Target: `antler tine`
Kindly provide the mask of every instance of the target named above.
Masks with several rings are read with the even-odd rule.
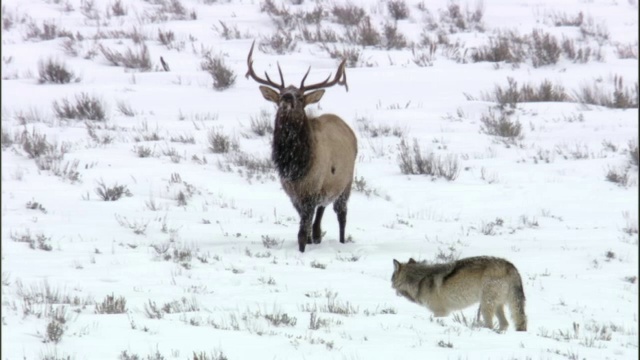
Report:
[[[285,85],[283,75],[281,68],[279,64],[279,62],[277,62],[277,65],[278,69],[281,82],[282,89],[283,87],[284,89]]]
[[[304,89],[304,83],[310,71],[311,67],[310,65],[307,71],[302,79],[300,86],[300,89]]]
[[[306,78],[308,71],[303,79],[303,83],[301,85],[300,90],[304,92],[306,91],[324,88],[330,87],[336,85],[336,84],[345,86],[345,87],[348,92],[348,84],[347,84],[345,68],[346,62],[345,58],[340,64],[333,80],[329,81],[331,74],[322,82],[306,86],[303,86],[304,81]]]
[[[253,63],[252,56],[255,44],[255,40],[254,40],[251,47],[247,60],[248,70],[244,77],[250,77],[258,83],[272,87],[281,91],[284,87],[284,81],[282,81],[282,85],[279,85],[270,80],[269,77],[265,70],[265,73],[267,80],[265,80],[256,75],[252,67]],[[282,74],[280,70],[280,75],[282,80]]]

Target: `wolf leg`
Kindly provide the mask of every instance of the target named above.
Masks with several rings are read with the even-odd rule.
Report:
[[[505,316],[504,310],[504,306],[505,305],[501,304],[496,307],[496,315],[498,319],[499,323],[499,330],[500,332],[504,332],[508,328],[509,324]]]
[[[490,302],[485,300],[486,299],[482,299],[481,302],[480,307],[480,311],[482,315],[484,321],[484,325],[486,328],[493,329],[493,318],[495,309],[495,305]]]

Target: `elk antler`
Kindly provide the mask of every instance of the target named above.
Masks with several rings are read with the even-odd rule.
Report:
[[[265,72],[266,80],[261,78],[256,75],[253,69],[252,64],[253,66],[252,54],[254,49],[255,41],[254,39],[247,59],[248,70],[244,77],[250,77],[260,84],[266,85],[272,87],[276,89],[281,90],[285,88],[283,76],[281,69],[278,62],[278,69],[280,77],[281,84],[279,85],[272,81],[266,71]]]
[[[310,71],[310,66],[305,74],[302,80],[300,87],[300,91],[304,92],[317,89],[325,88],[333,86],[337,84],[340,85],[344,85],[348,92],[348,86],[347,82],[345,69],[346,63],[346,59],[339,64],[335,77],[330,82],[329,79],[331,78],[331,74],[322,82],[305,86],[304,83]]]

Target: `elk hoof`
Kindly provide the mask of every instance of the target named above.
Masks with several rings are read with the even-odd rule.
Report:
[[[314,244],[320,244],[322,240],[320,237],[318,238],[314,238],[313,241]]]
[[[304,253],[306,245],[305,243],[299,243],[299,251],[303,253]]]

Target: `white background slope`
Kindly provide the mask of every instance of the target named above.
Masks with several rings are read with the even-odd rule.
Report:
[[[69,1],[75,10],[63,12],[63,2],[3,1],[3,16],[28,19],[2,31],[2,131],[11,134],[36,130],[52,142],[72,144],[63,161],[79,160],[80,182],[72,183],[38,168],[17,143],[2,149],[2,359],[117,359],[124,351],[145,358],[192,358],[192,352],[222,352],[230,359],[397,359],[423,357],[438,359],[630,359],[638,357],[638,200],[637,167],[629,169],[630,184],[626,188],[604,180],[608,169],[629,166],[628,143],[638,143],[638,109],[613,109],[569,103],[519,103],[516,115],[523,126],[524,138],[509,146],[482,132],[480,118],[495,103],[465,98],[466,93],[478,99],[511,76],[520,83],[538,84],[545,79],[561,84],[570,92],[599,78],[607,87],[617,74],[629,85],[638,83],[638,59],[618,59],[614,46],[638,43],[638,9],[636,1],[486,1],[483,6],[486,31],[450,35],[471,47],[487,44],[487,36],[497,29],[541,30],[578,39],[577,27],[551,27],[544,21],[549,13],[583,14],[607,28],[610,39],[602,45],[605,60],[576,64],[562,57],[558,64],[536,68],[527,63],[495,69],[491,62],[459,64],[438,53],[432,67],[416,67],[410,50],[363,49],[362,57],[370,66],[348,67],[349,93],[340,87],[329,89],[312,113],[333,112],[346,119],[360,140],[356,173],[377,196],[352,191],[346,232],[353,242],[339,244],[336,216],[329,207],[323,220],[324,240],[302,254],[297,251],[298,217],[273,172],[249,179],[243,167],[223,172],[218,164],[227,164],[227,155],[210,153],[207,133],[213,128],[237,140],[241,151],[263,159],[270,155],[270,138],[253,135],[250,123],[262,110],[275,111],[261,96],[255,82],[245,79],[247,53],[253,39],[274,32],[275,26],[258,2],[239,1],[212,3],[183,0],[184,7],[197,12],[197,20],[141,23],[137,20],[155,6],[145,1],[123,1],[129,14],[104,20],[99,28],[80,13],[80,1]],[[499,333],[462,324],[451,316],[436,320],[428,310],[397,296],[391,288],[392,259],[437,261],[437,254],[460,256],[490,255],[508,258],[521,272],[527,297],[528,331]],[[96,32],[137,27],[145,34],[154,65],[161,55],[171,65],[171,72],[135,72],[109,65],[100,52],[91,60],[65,55],[59,38],[47,41],[27,40],[28,22],[53,21],[58,27],[84,34],[83,51],[90,49]],[[372,126],[398,127],[410,145],[416,138],[424,152],[457,156],[461,170],[455,181],[401,174],[398,164],[398,136],[371,137],[360,118]],[[294,52],[281,56],[254,51],[255,70],[276,76],[276,61],[281,64],[287,82],[296,84],[311,64],[310,81],[319,81],[336,69],[336,62],[316,45],[299,42]],[[52,103],[82,92],[101,98],[108,108],[108,121],[96,132],[114,136],[114,142],[101,146],[89,138],[84,121],[55,119]],[[213,91],[209,74],[200,69],[202,47],[224,54],[226,63],[238,75],[235,85],[226,91]],[[61,58],[82,80],[66,85],[37,84],[39,59]],[[27,296],[47,289],[88,301],[86,306],[24,300]],[[133,196],[104,203],[95,192],[98,182],[127,185]],[[68,316],[59,343],[46,342],[50,311],[62,307]],[[418,41],[424,14],[410,1],[411,18],[397,24],[410,41]],[[126,298],[126,314],[97,314],[95,306],[109,295]],[[174,301],[196,305],[154,320],[147,315],[150,301],[160,306]],[[157,42],[157,30],[172,30],[187,45],[183,51],[169,50]],[[237,27],[247,38],[226,41],[211,28],[221,20]],[[359,1],[377,24],[387,21],[386,2]],[[50,237],[51,251],[35,249],[13,239],[26,234]],[[185,264],[161,257],[153,247],[191,251],[193,258]],[[123,50],[134,45],[130,39],[101,39],[103,45]],[[296,318],[294,326],[273,326],[266,315]],[[136,234],[117,220],[148,225],[144,234]],[[117,111],[118,101],[130,105],[137,115],[128,118]],[[42,121],[21,123],[19,114],[38,112]],[[169,141],[178,134],[193,135],[194,145]],[[135,137],[156,131],[162,140],[136,142]],[[327,325],[310,330],[311,309]],[[133,149],[147,145],[155,155],[140,159]],[[434,15],[447,6],[446,1],[425,4]],[[180,191],[194,190],[184,206],[175,201]],[[181,158],[177,164],[161,152],[174,147]],[[477,307],[471,307],[455,314],[472,320]],[[351,312],[348,316],[327,311],[328,304]],[[266,236],[282,243],[269,249],[262,243]],[[27,208],[29,201],[41,203],[47,213]],[[292,9],[310,9],[316,4],[310,1],[297,6],[286,3]],[[111,2],[95,0],[95,8],[103,12]],[[487,236],[488,226],[499,219],[504,223]],[[549,153],[549,163],[533,160],[541,153]],[[573,159],[571,151],[586,154],[587,159]],[[170,181],[178,173],[182,183]],[[206,158],[206,164],[191,160]]]

